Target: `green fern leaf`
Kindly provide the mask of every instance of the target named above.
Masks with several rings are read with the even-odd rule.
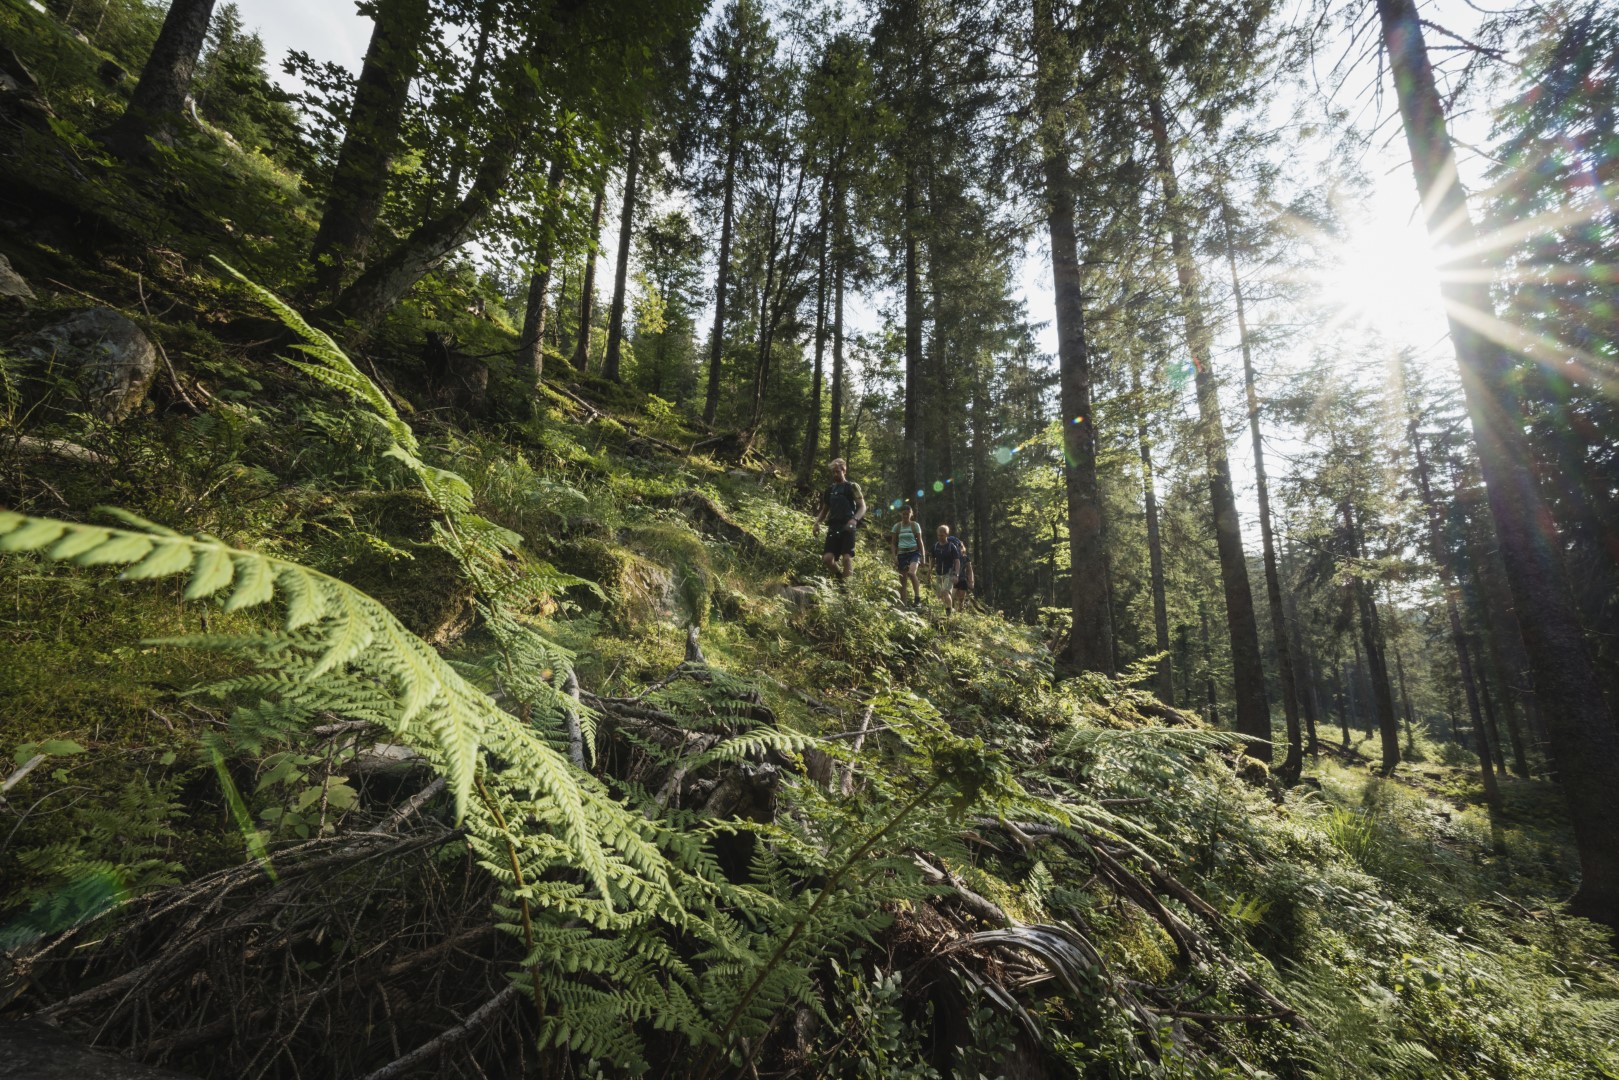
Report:
[[[228,585],[234,578],[234,566],[228,550],[222,544],[198,545],[192,578],[184,593],[184,599],[195,600],[211,595]]]

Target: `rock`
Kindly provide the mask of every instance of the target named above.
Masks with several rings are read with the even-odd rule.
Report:
[[[108,422],[116,423],[128,417],[146,397],[156,371],[157,352],[140,328],[123,315],[109,308],[101,307],[83,310],[17,341],[10,348],[32,368],[30,375],[48,380],[51,374],[71,378],[83,409]]]
[[[80,1039],[45,1024],[31,1021],[0,1021],[0,1075],[18,1080],[186,1080],[186,1074],[136,1063],[90,1048]]]
[[[27,283],[11,266],[7,257],[0,253],[0,295],[27,303],[37,298]]]

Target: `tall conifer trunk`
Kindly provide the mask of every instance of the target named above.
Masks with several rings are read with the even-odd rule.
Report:
[[[1488,804],[1497,811],[1501,805],[1499,791],[1493,766],[1470,655],[1458,605],[1458,589],[1452,556],[1443,534],[1443,512],[1433,492],[1427,458],[1421,442],[1416,415],[1413,409],[1408,421],[1407,434],[1412,448],[1419,496],[1424,508],[1431,551],[1436,564],[1445,598],[1449,626],[1481,766],[1481,777]]]
[[[1033,0],[1033,25],[1045,205],[1050,244],[1058,342],[1059,388],[1064,454],[1063,469],[1069,533],[1071,630],[1064,660],[1073,670],[1113,672],[1113,638],[1103,540],[1102,508],[1096,471],[1095,419],[1092,414],[1090,362],[1086,338],[1080,265],[1074,217],[1074,184],[1067,146],[1068,130],[1062,109],[1064,70],[1061,38],[1056,26],[1052,0]]]
[[[1163,103],[1155,96],[1149,99],[1150,126],[1170,229],[1171,246],[1182,300],[1188,343],[1196,370],[1195,383],[1200,419],[1200,438],[1209,474],[1211,500],[1231,644],[1237,731],[1250,738],[1246,752],[1265,761],[1271,759],[1271,726],[1266,697],[1256,618],[1226,448],[1226,439],[1212,367],[1211,338],[1204,319],[1200,286],[1190,234],[1184,219]]]
[[[1167,705],[1173,705],[1173,668],[1170,652],[1164,565],[1158,506],[1145,399],[1141,382],[1139,365],[1132,365],[1132,390],[1136,405],[1137,436],[1142,473],[1156,650],[1163,654],[1157,665],[1156,694]]]
[[[923,305],[919,263],[919,242],[916,229],[917,205],[917,184],[913,167],[907,166],[903,196],[904,300],[904,363],[903,440],[904,447],[903,480],[908,494],[920,490],[924,480],[921,472],[922,372]]]
[[[624,316],[626,304],[629,253],[633,237],[634,217],[644,120],[638,115],[631,133],[626,162],[613,292],[610,305],[608,333],[602,371],[604,377],[615,382],[620,381],[620,364],[621,346],[624,335]]]
[[[543,213],[541,236],[531,272],[519,351],[531,370],[536,388],[540,385],[544,372],[543,342],[555,244],[555,233],[560,212],[564,187],[563,156],[558,152],[549,166],[547,180],[548,203]]]
[[[329,195],[310,254],[318,294],[334,299],[345,282],[354,276],[365,264],[388,189],[390,165],[398,149],[411,83],[417,71],[423,40],[432,21],[428,0],[400,0],[376,5],[374,26],[363,65],[355,85],[355,96],[332,179]]]
[[[820,229],[817,253],[816,306],[811,393],[811,405],[807,419],[804,444],[798,468],[797,485],[802,490],[810,490],[814,473],[815,457],[819,446],[823,389],[823,365],[826,339],[828,267],[831,227],[829,197],[830,180],[823,177],[820,194]]]
[[[1269,495],[1255,374],[1246,320],[1245,302],[1237,267],[1234,243],[1231,232],[1230,211],[1222,194],[1221,206],[1226,253],[1232,285],[1243,364],[1245,396],[1253,450],[1258,506],[1268,605],[1278,662],[1278,672],[1283,701],[1288,743],[1285,758],[1278,771],[1281,782],[1288,786],[1296,784],[1302,772],[1302,737],[1299,699],[1286,621],[1271,519]]]
[[[843,247],[846,242],[846,214],[845,193],[839,189],[834,196],[833,297],[832,343],[833,360],[830,393],[828,432],[829,444],[828,450],[829,460],[842,456],[842,417],[844,374],[844,318],[845,262]]]
[[[711,424],[715,420],[720,390],[720,371],[724,345],[724,322],[730,271],[730,260],[734,221],[734,204],[736,173],[741,151],[741,141],[738,129],[739,120],[734,113],[728,117],[727,151],[722,181],[722,215],[720,245],[717,254],[717,268],[715,292],[715,316],[710,347],[709,368],[703,416],[704,421]]]
[[[1552,761],[1567,798],[1581,869],[1581,881],[1569,908],[1619,932],[1619,775],[1619,732],[1601,694],[1556,540],[1554,524],[1536,486],[1520,411],[1511,384],[1512,358],[1482,331],[1495,317],[1478,241],[1458,178],[1454,152],[1413,0],[1376,0],[1416,180],[1433,241],[1469,253],[1441,285],[1482,471],[1538,694],[1545,703],[1543,714]]]
[[[1381,747],[1381,767],[1384,775],[1391,775],[1400,760],[1399,720],[1394,707],[1379,616],[1372,587],[1358,569],[1350,585],[1357,609],[1375,716]],[[1360,565],[1365,559],[1359,525],[1350,502],[1345,500],[1340,509],[1348,538],[1350,556]]]
[[[607,179],[605,171],[598,182],[593,199],[589,243],[586,250],[582,275],[578,335],[570,362],[573,368],[582,373],[588,371],[590,358],[591,328],[594,311],[596,266],[599,254],[599,240],[604,207]]]

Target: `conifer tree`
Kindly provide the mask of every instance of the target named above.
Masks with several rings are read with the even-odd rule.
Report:
[[[123,114],[101,134],[102,142],[126,159],[145,156],[147,138],[169,139],[171,128],[181,117],[214,10],[215,0],[172,0],[153,48],[143,68],[137,85]]]

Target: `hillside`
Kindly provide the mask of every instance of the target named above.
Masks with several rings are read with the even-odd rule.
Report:
[[[454,261],[427,277],[362,344],[340,346],[300,295],[316,217],[298,175],[209,126],[190,127],[153,165],[116,161],[90,137],[117,97],[95,89],[102,57],[16,0],[3,0],[0,29],[43,90],[16,83],[0,94],[0,249],[32,294],[0,297],[0,750],[0,1033],[46,1023],[80,1043],[192,1076],[1193,1077],[1619,1077],[1619,971],[1606,930],[1562,911],[1576,874],[1563,805],[1548,779],[1505,779],[1501,810],[1488,809],[1472,762],[1422,735],[1390,776],[1332,740],[1289,788],[1242,752],[1242,740],[1152,696],[1148,662],[1121,678],[1058,671],[1055,631],[980,606],[955,615],[901,605],[879,528],[864,529],[850,581],[824,578],[808,493],[770,443],[641,389],[575,370],[552,348],[538,387],[515,357],[520,331],[499,281]],[[135,359],[94,367],[113,326]],[[95,314],[84,366],[64,324]]]

